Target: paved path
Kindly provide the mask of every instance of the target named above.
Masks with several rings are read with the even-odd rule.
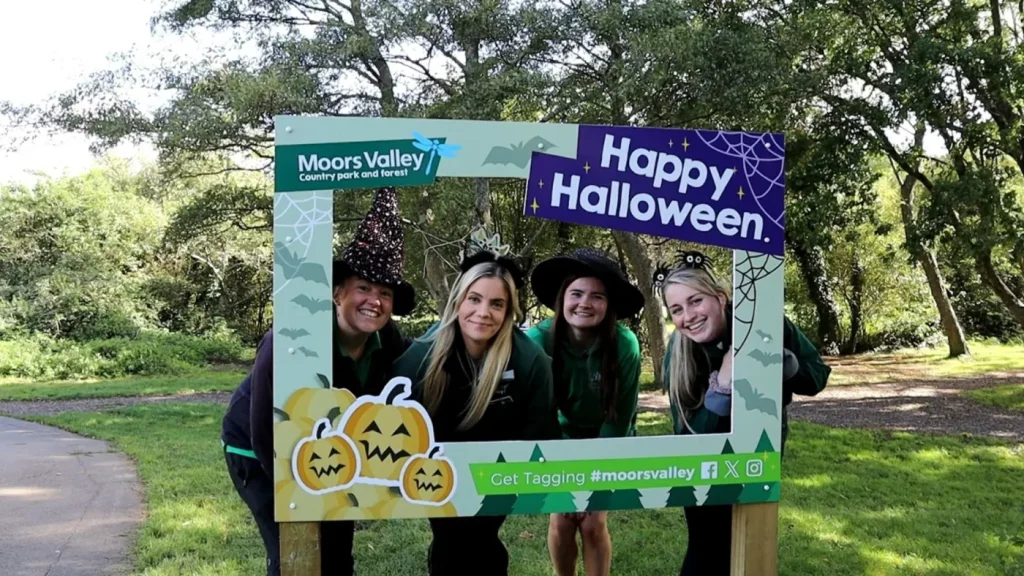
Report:
[[[1024,412],[1007,410],[978,403],[962,396],[962,391],[1023,382],[1019,377],[1001,378],[985,377],[875,384],[864,386],[829,386],[815,397],[794,396],[794,402],[788,407],[791,419],[809,421],[836,427],[881,429],[933,434],[971,434],[1024,442]],[[668,396],[660,393],[645,392],[640,395],[640,410],[668,411]]]
[[[53,428],[0,416],[0,530],[0,574],[7,576],[102,576],[127,573],[130,568],[127,555],[144,516],[142,490],[133,465],[124,455],[110,450],[105,442],[88,439]]]

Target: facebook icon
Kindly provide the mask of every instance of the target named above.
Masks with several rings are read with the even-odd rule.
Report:
[[[717,462],[703,462],[701,465],[701,480],[708,480],[717,479],[718,475],[718,466]]]

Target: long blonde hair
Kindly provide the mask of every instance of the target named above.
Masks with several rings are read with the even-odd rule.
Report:
[[[688,428],[687,415],[697,410],[704,403],[704,388],[696,379],[696,364],[694,358],[692,341],[677,331],[672,340],[669,367],[669,398]],[[665,293],[668,287],[675,284],[682,284],[705,295],[722,299],[727,303],[731,300],[725,287],[715,278],[706,271],[699,268],[686,267],[673,270],[667,276],[662,287],[662,298],[667,310],[669,308]]]
[[[471,368],[472,392],[458,429],[463,430],[469,429],[481,419],[489,404],[511,356],[514,329],[521,319],[522,314],[514,281],[509,271],[495,262],[485,262],[474,266],[459,276],[447,302],[438,327],[431,335],[424,338],[434,342],[429,358],[429,363],[424,376],[423,393],[427,411],[433,414],[439,407],[449,382],[449,376],[443,367],[461,333],[458,322],[458,310],[472,285],[481,278],[493,277],[501,279],[504,283],[508,297],[508,306],[504,320],[485,355],[482,370],[478,373]]]

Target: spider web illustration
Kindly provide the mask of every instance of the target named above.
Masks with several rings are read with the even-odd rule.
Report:
[[[715,132],[709,140],[702,131],[696,131],[703,143],[713,150],[730,157],[742,160],[744,177],[748,191],[754,198],[761,212],[781,230],[785,213],[784,204],[780,203],[781,212],[772,215],[761,200],[772,193],[783,198],[784,180],[784,146],[775,134],[752,134],[740,132]]]
[[[757,297],[757,282],[769,276],[780,268],[784,262],[782,258],[777,256],[743,251],[736,251],[737,258],[734,268],[740,279],[735,288],[736,296],[734,306],[735,340],[739,343],[734,348],[734,354],[738,354],[745,344],[751,332],[756,315]]]
[[[274,226],[286,232],[287,236],[285,246],[290,248],[294,243],[301,246],[299,257],[305,259],[308,255],[314,234],[318,226],[327,225],[332,225],[333,207],[333,194],[329,191],[325,192],[315,191],[303,198],[296,199],[297,194],[291,193],[281,193],[275,195],[274,215]],[[286,287],[292,279],[287,279],[274,293],[275,295]]]

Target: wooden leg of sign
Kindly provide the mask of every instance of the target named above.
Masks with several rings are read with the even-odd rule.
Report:
[[[321,561],[320,524],[316,522],[306,522],[298,523],[284,522],[279,524],[280,532],[280,538],[281,572],[282,576],[321,576]]]
[[[733,526],[731,564],[731,576],[778,576],[778,502],[764,503],[737,505],[733,506]]]

